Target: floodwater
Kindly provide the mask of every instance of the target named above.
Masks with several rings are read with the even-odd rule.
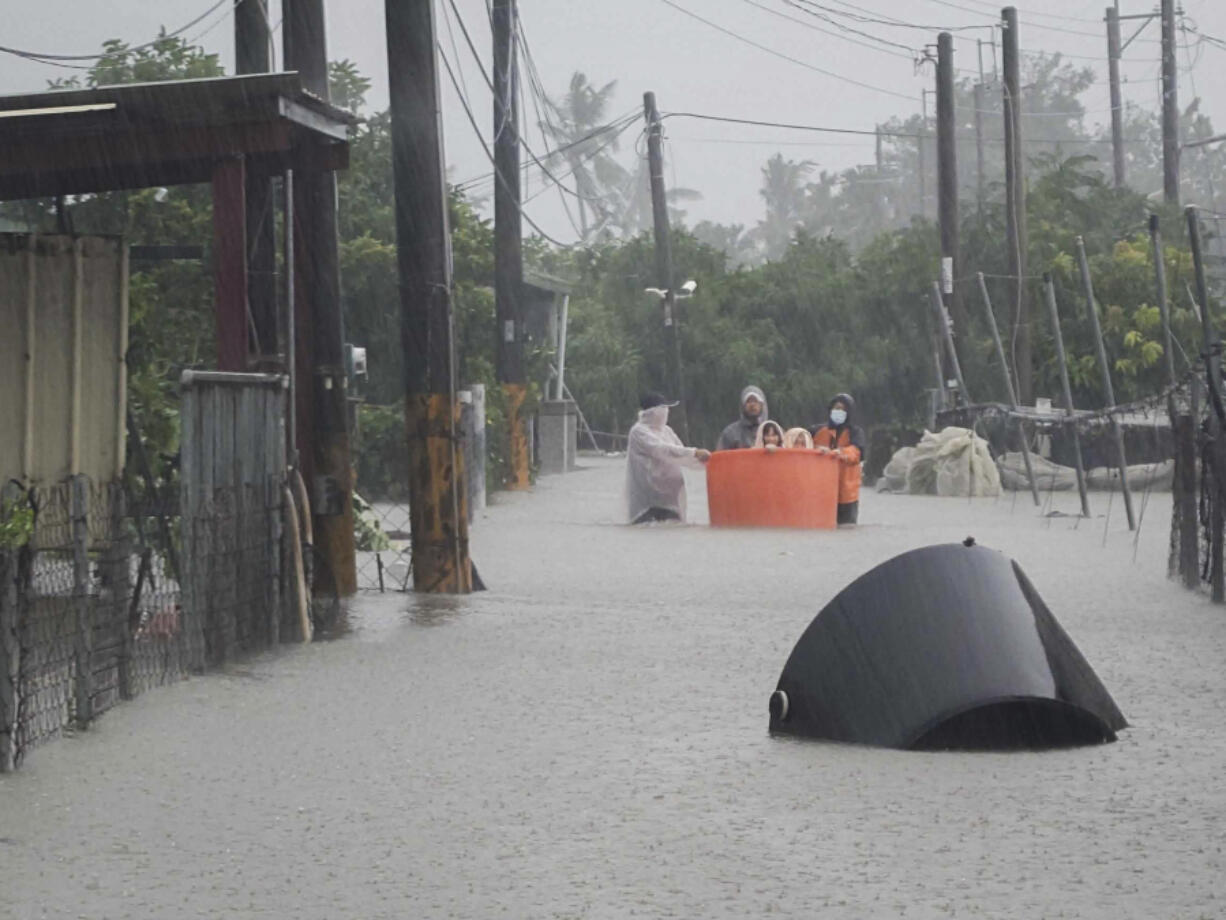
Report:
[[[1217,918],[1226,916],[1226,612],[1165,580],[1169,494],[1150,498],[1136,555],[1119,500],[1096,495],[1094,520],[1039,516],[1026,495],[976,501],[865,494],[860,528],[833,533],[739,532],[669,525],[635,529],[617,525],[621,462],[589,458],[583,472],[543,479],[533,494],[501,495],[474,528],[474,553],[491,592],[463,599],[368,596],[355,602],[347,637],[253,659],[229,671],[155,691],[108,714],[86,735],[40,747],[15,776],[0,778],[0,917],[594,918],[905,917]],[[920,754],[770,738],[766,701],[793,644],[818,609],[860,572],[906,549],[970,536],[1017,558],[1133,724],[1114,745],[1046,753]],[[693,516],[705,521],[701,475],[690,481]],[[1074,512],[1076,495],[1055,495],[1054,508]]]

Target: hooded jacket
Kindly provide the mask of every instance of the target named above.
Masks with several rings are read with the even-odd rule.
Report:
[[[683,467],[702,469],[704,464],[696,458],[696,448],[685,446],[667,423],[668,406],[660,406],[640,411],[637,421],[628,434],[626,490],[629,520],[633,521],[652,507],[675,512],[684,522],[686,514],[686,495]]]
[[[864,431],[855,424],[855,401],[849,394],[839,393],[828,403],[826,423],[815,430],[813,436],[814,446],[838,452],[841,462],[839,479],[838,504],[850,504],[858,501],[861,482],[861,467],[865,446]],[[843,424],[836,426],[829,421],[829,412],[836,402],[843,402],[847,409],[847,417]]]
[[[758,429],[761,423],[769,419],[769,408],[763,391],[756,386],[750,385],[742,390],[740,400],[740,418],[726,426],[720,435],[715,447],[716,451],[732,449],[743,449],[755,446]],[[762,403],[761,413],[756,417],[746,416],[744,408],[745,402],[752,394]]]
[[[779,447],[786,447],[786,435],[781,425],[774,421],[769,419],[759,424],[755,437],[755,441],[752,447],[761,448],[765,447],[765,434],[768,429],[772,428],[778,433],[780,441]]]

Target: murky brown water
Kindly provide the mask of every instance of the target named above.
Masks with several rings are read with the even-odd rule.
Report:
[[[835,533],[727,532],[700,527],[616,527],[620,466],[589,460],[594,469],[541,482],[535,494],[506,496],[475,528],[475,552],[491,592],[460,600],[384,595],[356,603],[347,638],[245,662],[240,674],[199,679],[146,696],[107,715],[89,735],[36,750],[21,773],[0,780],[0,917],[679,917],[1226,917],[1226,786],[1226,614],[1164,580],[1168,495],[1155,496],[1147,510],[1137,561],[1116,500],[1104,547],[1104,521],[1042,520],[1023,497],[978,502],[866,495],[860,529]],[[773,739],[767,735],[766,699],[795,640],[821,605],[861,571],[908,548],[967,536],[1016,556],[1133,723],[1116,745],[1042,754],[917,754]],[[701,478],[691,496],[702,518]]]

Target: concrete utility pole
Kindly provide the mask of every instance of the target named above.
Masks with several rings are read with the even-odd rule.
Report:
[[[945,306],[953,321],[956,330],[963,333],[967,328],[967,318],[958,286],[951,282],[958,277],[960,236],[959,227],[959,200],[956,152],[953,42],[951,33],[943,32],[938,35],[938,53],[936,77],[936,98],[938,173],[938,213],[942,259],[946,261],[942,273],[948,272],[942,290]]]
[[[275,225],[271,177],[266,174],[254,172],[248,169],[245,179],[245,203],[248,268],[247,283],[248,304],[251,316],[250,333],[250,352],[261,359],[279,352]],[[266,0],[245,0],[234,8],[235,31],[236,74],[266,73],[271,70],[271,38]]]
[[[356,580],[350,448],[347,426],[346,381],[343,358],[344,329],[340,293],[336,182],[334,172],[299,168],[293,181],[296,289],[298,434],[300,461],[311,498],[315,543],[324,564],[316,566],[316,589],[323,594],[349,595],[356,591]],[[304,88],[325,100],[329,98],[328,71],[323,0],[283,0],[286,69],[299,71]]]
[[[1123,114],[1121,98],[1119,63],[1121,55],[1121,44],[1119,11],[1114,5],[1106,8],[1106,17],[1110,94],[1113,161],[1115,187],[1122,188],[1126,183],[1123,143]]]
[[[929,91],[924,88],[921,92],[921,124],[917,139],[917,173],[919,200],[918,213],[920,217],[926,217],[926,153],[924,141],[926,137],[928,125],[928,117],[927,100]]]
[[[976,148],[976,201],[978,214],[982,217],[985,199],[985,156],[983,122],[983,118],[985,102],[984,85],[982,80],[974,85],[975,128]]]
[[[683,439],[688,440],[688,426],[681,366],[680,343],[675,312],[676,300],[672,261],[670,228],[663,172],[662,127],[654,93],[647,91],[644,95],[644,111],[648,132],[647,139],[650,186],[652,201],[656,264],[656,286],[666,292],[663,299],[663,313],[669,395],[680,403],[672,412],[674,424]]]
[[[451,259],[436,51],[436,24],[432,0],[385,0],[400,299],[401,333],[406,389],[405,419],[408,447],[412,565],[415,591],[464,594],[472,590],[472,566],[469,558],[466,483],[458,434],[460,408],[455,391]]]
[[[1164,198],[1169,204],[1179,204],[1179,116],[1177,92],[1177,77],[1175,35],[1175,9],[1174,0],[1161,0],[1160,12],[1161,20],[1161,60],[1163,96],[1162,114]]]
[[[1026,203],[1022,141],[1020,58],[1017,11],[1015,7],[1005,7],[1002,11],[1003,96],[1006,186],[1007,254],[1009,273],[1012,277],[1011,307],[1014,320],[1014,369],[1016,374],[1018,400],[1023,405],[1033,405],[1030,311],[1025,282],[1027,255]]]
[[[517,0],[492,0],[491,25],[493,37],[493,65],[495,188],[495,293],[497,332],[497,374],[507,400],[509,449],[512,477],[508,485],[512,490],[530,489],[530,463],[525,421],[521,410],[527,395],[522,356],[523,337],[521,301],[523,284],[519,114],[517,98],[517,54],[516,50]]]

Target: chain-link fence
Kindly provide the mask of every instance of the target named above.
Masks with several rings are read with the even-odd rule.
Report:
[[[0,531],[0,771],[16,766],[31,747],[84,726],[122,700],[221,663],[240,652],[265,648],[279,641],[283,615],[283,482],[245,487],[242,494],[221,488],[184,518],[157,502],[130,505],[120,483],[94,484],[82,476],[53,487],[5,493]]]

